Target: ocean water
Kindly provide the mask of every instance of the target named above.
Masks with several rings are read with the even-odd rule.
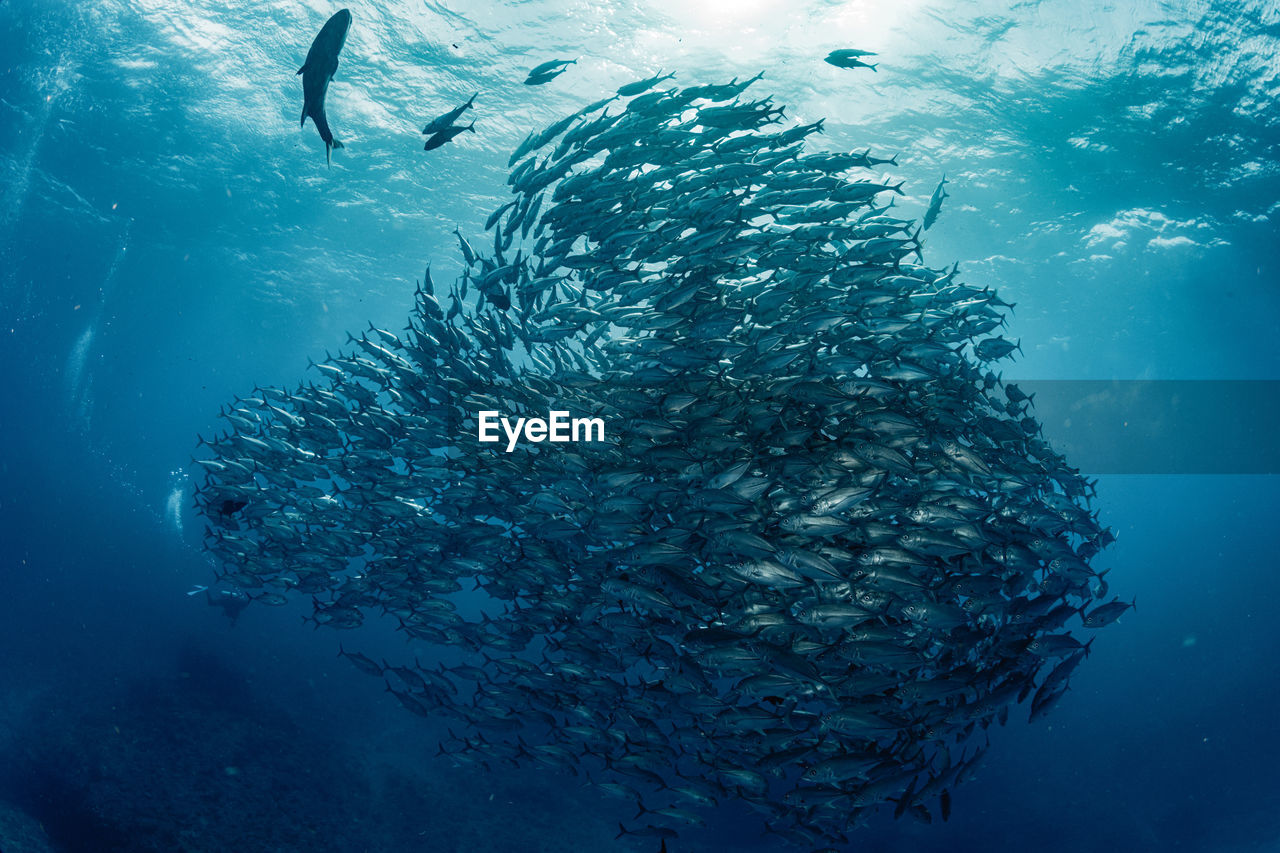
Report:
[[[312,123],[298,129],[302,87],[294,73],[332,7],[316,3],[8,0],[0,16],[0,515],[0,850],[658,850],[657,840],[613,839],[634,811],[555,771],[460,765],[434,754],[451,721],[417,719],[337,655],[340,641],[376,657],[403,655],[405,642],[387,623],[346,634],[302,625],[306,599],[278,609],[251,605],[235,623],[187,591],[214,578],[192,499],[197,438],[220,430],[219,408],[260,385],[296,386],[316,361],[367,326],[402,329],[425,264],[442,283],[461,272],[453,229],[480,236],[488,213],[507,200],[507,158],[527,133],[662,68],[686,86],[765,74],[749,93],[787,105],[788,122],[826,120],[817,147],[899,154],[883,174],[906,182],[897,209],[918,218],[943,175],[951,195],[925,239],[925,258],[1016,304],[1007,333],[1023,350],[1000,369],[1012,380],[1249,380],[1232,392],[1273,400],[1280,373],[1280,110],[1280,13],[1269,3],[673,2],[379,3],[350,6],[354,20],[328,100],[329,121],[344,144],[329,167]],[[1219,459],[1213,438],[1133,413],[1133,428],[1151,430],[1147,457],[1124,471],[1099,469],[1096,508],[1118,539],[1098,560],[1114,593],[1138,606],[1102,632],[1053,713],[1028,725],[1024,706],[988,732],[991,744],[976,776],[955,789],[952,818],[927,825],[878,813],[849,849],[921,851],[1280,850],[1276,661],[1280,646],[1276,468],[1263,464],[1188,472],[1163,462],[1173,450]],[[678,851],[788,850],[741,807],[729,802],[666,846]],[[419,127],[476,92],[475,131],[425,153]],[[1245,459],[1274,453],[1274,423],[1228,430],[1239,411],[1225,397],[1221,428]],[[841,46],[876,51],[877,70],[832,68],[821,58]],[[578,62],[545,86],[520,85],[528,68],[554,57]]]

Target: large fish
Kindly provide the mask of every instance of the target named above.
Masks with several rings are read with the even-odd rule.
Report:
[[[300,122],[301,127],[310,116],[326,148],[326,163],[330,162],[332,149],[345,147],[340,141],[334,138],[326,117],[325,100],[328,86],[338,67],[338,57],[343,47],[353,17],[348,9],[342,9],[331,17],[324,25],[313,41],[304,63],[296,73],[302,76],[304,100]]]

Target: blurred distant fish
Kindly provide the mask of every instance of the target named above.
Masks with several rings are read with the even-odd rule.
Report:
[[[876,72],[876,65],[863,62],[860,57],[878,55],[873,52],[850,48],[837,50],[830,52],[824,61],[837,67],[844,68],[851,68],[866,67]]]
[[[929,205],[923,220],[923,229],[926,230],[935,222],[940,211],[943,200],[949,197],[949,194],[945,191],[944,187],[948,182],[944,176],[932,194]]]
[[[539,85],[548,82],[563,73],[570,64],[576,64],[576,60],[555,60],[544,62],[530,70],[525,81],[525,85]]]
[[[342,143],[334,138],[327,121],[324,103],[328,85],[333,78],[338,65],[338,56],[343,47],[352,17],[348,9],[342,9],[328,20],[315,38],[304,63],[296,73],[303,77],[304,101],[300,125],[305,125],[306,118],[310,115],[326,147],[326,161],[330,163],[331,149],[344,147]]]
[[[472,108],[476,95],[474,93],[467,102],[434,119],[424,127],[422,134],[431,135],[452,127],[454,123],[466,109]]]

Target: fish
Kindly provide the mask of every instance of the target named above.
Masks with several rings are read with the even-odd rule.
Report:
[[[1112,624],[1130,609],[1136,609],[1136,598],[1131,602],[1125,603],[1117,599],[1105,604],[1100,604],[1082,617],[1082,625],[1087,628],[1100,628]]]
[[[667,80],[674,79],[675,73],[664,75],[660,70],[658,73],[648,78],[624,85],[618,88],[616,94],[620,97],[632,97],[640,94]]]
[[[829,64],[842,68],[851,68],[866,67],[876,71],[876,65],[865,63],[860,57],[867,56],[875,56],[876,53],[857,49],[840,49],[830,52],[823,60]]]
[[[455,121],[468,109],[472,108],[476,97],[480,93],[475,93],[463,104],[435,118],[423,128],[422,134],[431,135],[452,127]]]
[[[529,71],[524,83],[526,85],[540,85],[550,81],[565,72],[570,64],[576,64],[577,60],[551,60],[540,64]]]
[[[460,133],[466,131],[475,133],[474,127],[475,123],[474,120],[470,125],[462,126],[454,126],[448,127],[436,132],[428,139],[424,145],[424,150],[432,150],[441,146],[450,141]]]
[[[941,209],[942,201],[950,195],[943,188],[948,182],[944,175],[932,194],[928,207],[924,216],[922,226],[923,230],[928,230],[936,220]]]
[[[569,65],[574,64],[578,61],[577,60],[549,60],[538,65],[529,70],[528,76],[537,76],[559,71],[563,71]]]
[[[352,20],[350,10],[342,9],[329,18],[314,39],[303,64],[295,74],[302,76],[304,102],[301,115],[300,126],[310,117],[325,145],[326,162],[331,163],[331,150],[344,147],[340,141],[334,138],[326,116],[325,99],[328,87],[336,72],[339,54],[343,48]]]
[[[352,652],[348,652],[339,644],[339,656],[347,658],[357,669],[366,674],[372,675],[376,677],[380,677],[384,671],[385,667],[365,656],[359,653]]]
[[[972,775],[992,731],[1021,703],[1035,721],[1053,713],[1101,631],[1133,606],[1105,596],[1123,580],[1094,567],[1114,537],[1094,511],[1095,489],[1043,436],[1032,401],[990,368],[1020,346],[999,334],[1009,307],[993,289],[964,282],[958,265],[928,266],[915,222],[899,218],[888,201],[903,190],[877,171],[897,156],[809,150],[823,122],[792,123],[773,98],[747,95],[761,77],[661,89],[663,74],[527,133],[508,161],[507,200],[484,220],[493,241],[457,238],[460,277],[438,289],[431,268],[416,283],[404,328],[369,325],[311,363],[308,383],[256,388],[221,407],[222,433],[197,441],[195,498],[220,583],[242,589],[246,606],[309,600],[308,625],[344,632],[376,621],[406,638],[403,657],[378,661],[338,644],[340,653],[412,715],[450,722],[439,755],[481,767],[517,766],[582,778],[619,803],[620,836],[672,840],[730,802],[759,811],[769,834],[803,849],[845,848],[849,829],[882,811],[923,821],[950,816],[953,791]],[[516,419],[551,410],[605,423],[603,441],[558,441],[526,428],[517,444],[479,442],[480,413],[501,411]]]
[[[827,60],[838,60],[858,58],[865,56],[872,56],[877,55],[877,53],[861,49],[849,48],[832,50],[828,55]]]

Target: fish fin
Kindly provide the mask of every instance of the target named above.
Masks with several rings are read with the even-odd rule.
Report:
[[[888,798],[889,802],[894,802],[896,806],[894,813],[894,820],[898,819],[904,814],[911,804],[914,797],[914,789],[919,777],[915,776],[912,780],[905,792],[899,798]]]
[[[307,70],[307,66],[304,62],[304,65],[300,67],[297,71],[295,75],[296,76],[303,74]]]

